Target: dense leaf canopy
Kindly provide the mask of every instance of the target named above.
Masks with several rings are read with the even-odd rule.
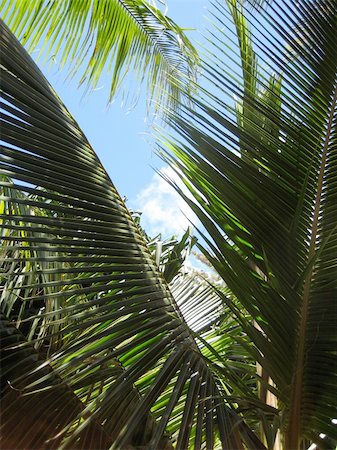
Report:
[[[2,99],[0,173],[1,285],[1,444],[3,448],[192,449],[300,449],[315,443],[321,448],[334,449],[337,438],[337,331],[337,3],[333,0],[248,2],[215,0],[206,54],[201,64],[205,81],[192,87],[194,95],[177,107],[176,83],[165,93],[172,97],[163,114],[175,135],[161,134],[159,151],[185,184],[184,190],[175,186],[202,222],[200,249],[225,282],[217,287],[195,277],[179,274],[189,233],[179,242],[164,245],[162,259],[133,219],[83,133],[10,29],[1,21],[1,85]],[[28,40],[43,35],[42,22],[49,26],[51,42],[62,38],[63,28],[56,23],[57,14],[65,12],[57,1],[24,2],[28,15],[13,10],[7,0],[6,18],[16,31],[31,30]],[[94,26],[101,18],[101,12],[83,6],[83,16],[79,15],[79,2],[71,2],[68,19],[74,37],[88,19],[91,35],[64,48],[64,57],[85,51],[95,33],[106,42]],[[114,47],[120,74],[131,66],[131,56],[142,57],[142,38],[134,45]],[[89,66],[84,72],[94,83],[110,50],[103,45],[94,73]],[[109,11],[119,17],[113,41],[130,16]],[[160,61],[154,56],[152,86],[161,74]],[[105,8],[132,3],[109,1],[92,3]],[[75,56],[74,68],[82,61]],[[39,24],[34,31],[28,24]],[[137,36],[137,25],[130,32]]]
[[[210,449],[217,441],[227,448],[238,447],[243,438],[249,447],[262,446],[252,431],[242,422],[227,394],[230,384],[220,383],[212,367],[212,358],[204,343],[214,324],[214,312],[222,302],[209,286],[194,288],[193,280],[175,280],[173,286],[174,298],[156,266],[138,226],[134,222],[86,138],[25,51],[6,26],[1,24],[2,60],[1,88],[3,97],[1,168],[2,204],[1,218],[2,254],[2,300],[1,336],[2,396],[1,419],[2,446],[6,448],[137,448],[172,448],[167,433],[178,448],[200,447],[205,442]],[[203,319],[190,328],[176,304],[214,302],[207,315],[203,307]],[[231,343],[224,332],[217,337],[223,356],[227,348],[221,345],[221,339],[229,347],[228,372],[237,371]],[[240,327],[229,324],[232,333],[242,335]]]

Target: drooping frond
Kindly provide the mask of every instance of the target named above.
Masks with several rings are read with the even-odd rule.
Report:
[[[95,88],[103,72],[110,71],[110,102],[114,96],[128,72],[133,71],[140,84],[146,78],[150,98],[154,97],[158,103],[165,103],[170,97],[174,104],[188,88],[190,77],[194,78],[197,58],[195,50],[181,28],[159,10],[144,0],[88,0],[80,1],[67,0],[39,1],[21,0],[1,0],[0,9],[1,17],[30,52],[40,48],[40,54],[44,54],[45,59],[60,61],[60,67],[68,65],[72,76],[76,75],[80,83],[87,83],[88,87]]]
[[[273,381],[273,393],[277,395],[280,408],[280,427],[285,436],[285,448],[298,449],[301,441],[308,439],[326,448],[334,448],[333,439],[337,439],[337,428],[332,419],[337,418],[337,332],[336,301],[337,297],[336,128],[337,107],[337,2],[328,0],[298,1],[275,0],[264,9],[244,8],[240,1],[228,0],[227,7],[220,1],[214,1],[214,22],[209,34],[209,58],[204,60],[205,88],[200,87],[201,94],[191,99],[194,108],[185,107],[182,114],[172,113],[169,122],[181,138],[179,142],[166,139],[166,149],[160,149],[166,159],[179,174],[183,173],[184,183],[193,195],[194,201],[180,191],[200,220],[205,230],[203,250],[242,306],[254,320],[251,324],[241,316],[240,310],[235,311],[258,350],[254,355]]]
[[[1,318],[1,371],[2,405],[1,410],[2,448],[116,448],[195,448],[221,446],[226,449],[243,448],[243,440],[249,448],[265,448],[244,422],[212,366],[211,354],[205,354],[200,339],[187,324],[154,261],[136,223],[132,219],[96,155],[76,123],[50,87],[31,59],[6,26],[1,22],[1,88],[2,96],[1,201],[0,222],[2,241],[1,301],[4,314]]]

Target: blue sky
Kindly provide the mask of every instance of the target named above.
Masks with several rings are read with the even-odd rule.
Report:
[[[111,105],[107,107],[107,102],[109,91],[109,77],[104,75],[94,91],[87,93],[84,87],[78,88],[77,80],[67,80],[67,70],[58,70],[57,59],[49,60],[50,64],[40,66],[42,70],[93,146],[121,196],[128,198],[127,206],[143,212],[142,221],[145,228],[150,235],[161,231],[165,237],[175,233],[181,233],[188,224],[187,220],[180,210],[186,212],[186,208],[181,200],[153,170],[164,168],[166,174],[171,175],[163,163],[155,154],[153,142],[150,135],[151,131],[151,120],[147,119],[146,99],[144,95],[140,95],[137,104],[133,107],[122,105],[123,100],[120,94]],[[182,28],[195,29],[186,32],[194,43],[204,41],[201,32],[205,28],[207,11],[207,0],[167,0],[168,16],[175,20]],[[38,49],[33,53],[33,57],[38,55]]]

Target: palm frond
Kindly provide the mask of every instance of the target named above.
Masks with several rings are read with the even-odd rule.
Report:
[[[113,99],[128,72],[133,71],[140,85],[146,77],[149,96],[155,99],[159,104],[170,99],[176,104],[181,95],[188,90],[189,79],[194,77],[197,59],[196,51],[180,27],[158,9],[143,0],[97,0],[73,1],[45,0],[33,1],[2,0],[0,5],[1,17],[31,53],[41,45],[40,55],[44,54],[47,59],[60,60],[60,67],[69,66],[70,76],[79,76],[79,84],[86,83],[88,87],[95,88],[103,73],[107,70],[111,72],[111,78],[109,101]],[[166,96],[165,90],[171,95]]]
[[[320,433],[336,440],[337,430],[331,419],[337,417],[335,397],[337,384],[336,335],[337,262],[336,255],[336,141],[337,57],[335,39],[337,28],[337,4],[333,1],[293,2],[274,0],[266,10],[243,10],[242,2],[228,1],[228,9],[220,2],[214,2],[214,25],[208,38],[213,47],[203,65],[207,84],[199,96],[192,99],[194,109],[185,107],[182,114],[172,113],[168,121],[181,138],[179,142],[166,139],[166,148],[160,150],[166,159],[183,179],[194,200],[179,190],[200,220],[205,230],[203,251],[258,327],[242,321],[258,352],[253,355],[273,380],[282,413],[280,427],[285,436],[285,448],[298,449],[301,441],[308,439],[331,449],[334,444],[322,441]],[[259,60],[259,66],[255,65],[253,47]],[[252,42],[244,46],[243,36]],[[237,56],[233,54],[236,42]]]
[[[205,358],[193,332],[188,326],[153,259],[147,244],[93,150],[78,126],[23,48],[5,25],[1,22],[1,88],[3,97],[1,123],[3,145],[1,151],[2,198],[0,224],[4,241],[5,276],[0,284],[6,292],[2,302],[7,317],[3,319],[4,335],[1,365],[6,364],[6,370],[1,379],[8,392],[20,390],[17,407],[1,408],[6,444],[11,448],[34,448],[36,435],[32,428],[36,418],[53,409],[56,413],[51,422],[55,427],[47,427],[37,444],[49,448],[55,443],[56,448],[136,448],[141,447],[170,448],[173,442],[178,448],[212,448],[220,443],[226,449],[243,448],[242,440],[251,448],[265,448],[236,411],[237,405],[231,403],[210,363],[211,358]],[[90,439],[91,432],[95,426],[102,435],[95,444]],[[31,420],[24,422],[21,412],[34,411]],[[16,313],[24,305],[26,314],[19,322]],[[64,414],[73,402],[80,406]],[[51,396],[42,394],[51,385]],[[64,396],[55,394],[64,389]],[[15,302],[9,309],[7,301]],[[165,434],[172,429],[172,437]]]

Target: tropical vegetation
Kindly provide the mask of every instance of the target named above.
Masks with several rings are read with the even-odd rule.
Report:
[[[172,183],[200,220],[198,244],[188,231],[180,241],[150,240],[123,202],[87,139],[21,44],[5,24],[1,23],[2,69],[1,232],[1,448],[158,449],[334,449],[337,441],[337,104],[337,5],[334,0],[249,2],[215,0],[207,47],[200,60],[181,29],[145,1],[134,1],[34,2],[3,0],[3,19],[23,41],[31,39],[31,49],[41,37],[62,51],[64,61],[70,57],[75,71],[88,62],[84,53],[93,50],[83,76],[95,83],[109,55],[113,68],[112,96],[132,63],[164,102],[162,116],[169,127],[157,132],[158,151],[177,173],[185,188]],[[224,282],[216,285],[181,270],[192,245],[196,245]],[[159,37],[159,52],[183,62],[170,71],[157,54]],[[151,61],[149,69],[138,65],[147,46]],[[150,26],[138,36],[136,16]],[[202,76],[198,82],[188,75],[197,64]],[[63,49],[61,43],[64,36],[71,37]],[[153,24],[157,38],[150,40]],[[118,41],[122,29],[129,33]],[[115,31],[103,34],[108,26]]]

